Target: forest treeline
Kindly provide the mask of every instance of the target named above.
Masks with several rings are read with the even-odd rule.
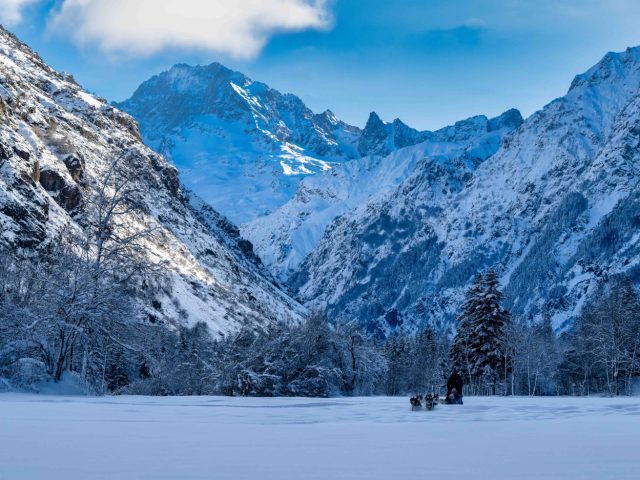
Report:
[[[540,324],[514,316],[500,306],[501,298],[496,275],[492,272],[477,277],[462,307],[455,335],[428,328],[416,335],[393,335],[386,339],[371,338],[355,323],[331,324],[322,312],[314,312],[306,322],[298,325],[277,324],[261,330],[245,328],[220,340],[212,338],[206,324],[171,329],[138,321],[139,313],[125,283],[109,278],[110,289],[95,288],[94,259],[78,257],[72,246],[61,243],[56,249],[35,259],[17,259],[6,252],[0,256],[0,376],[6,387],[30,390],[47,381],[58,381],[66,374],[83,383],[89,392],[99,394],[289,396],[396,395],[431,392],[442,393],[450,369],[455,365],[465,380],[465,395],[629,395],[640,375],[640,304],[634,284],[626,278],[616,279],[604,286],[567,332],[557,337],[547,316]],[[119,270],[113,275],[129,277],[133,273]]]

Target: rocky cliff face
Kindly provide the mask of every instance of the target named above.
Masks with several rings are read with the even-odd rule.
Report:
[[[426,323],[452,320],[474,273],[490,266],[499,269],[508,304],[513,313],[538,318],[548,312],[557,328],[561,329],[574,318],[599,282],[621,272],[639,281],[640,243],[638,211],[640,170],[640,48],[634,48],[622,53],[609,53],[600,63],[574,80],[569,92],[526,120],[516,131],[505,136],[498,151],[482,162],[470,149],[447,158],[424,157],[397,188],[370,199],[336,220],[290,282],[307,303],[326,305],[332,317],[358,319],[373,332],[385,334],[396,329],[412,330]]]
[[[31,50],[0,27],[0,242],[6,247],[36,252],[63,231],[82,235],[85,204],[114,158],[126,158],[125,169],[144,193],[144,213],[133,215],[128,219],[132,229],[152,226],[154,233],[147,241],[147,249],[154,262],[166,262],[168,284],[152,298],[141,298],[147,319],[156,322],[190,325],[199,321],[205,321],[215,333],[223,333],[238,329],[243,325],[257,326],[276,321],[298,321],[303,313],[302,307],[280,290],[252,251],[251,245],[240,237],[238,229],[181,184],[174,166],[142,143],[137,124],[130,116],[82,90],[70,77],[61,75],[50,68]]]
[[[432,132],[420,132],[408,126],[398,119],[395,120],[391,123],[384,123],[376,113],[372,112],[360,137],[358,143],[358,151],[361,156],[376,155],[385,156],[398,149],[420,143],[428,139],[433,136]]]

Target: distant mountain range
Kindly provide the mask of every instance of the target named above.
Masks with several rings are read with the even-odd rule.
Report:
[[[325,306],[332,318],[356,319],[383,336],[397,329],[413,330],[426,323],[448,323],[456,314],[464,290],[477,270],[498,268],[512,312],[537,318],[549,314],[560,330],[578,313],[597,283],[610,275],[625,273],[636,277],[638,230],[633,211],[638,181],[638,98],[640,87],[638,48],[606,55],[599,64],[575,79],[568,93],[524,121],[515,109],[495,119],[478,116],[435,132],[420,132],[397,120],[386,124],[373,112],[363,131],[338,121],[331,114],[313,115],[296,97],[281,94],[215,64],[209,67],[178,67],[147,82],[122,106],[140,121],[144,138],[190,169],[185,178],[220,175],[222,188],[196,179],[191,185],[207,199],[207,189],[223,192],[233,205],[213,204],[242,224],[240,230],[275,276],[287,283],[305,304]],[[152,85],[166,101],[170,112],[187,110],[193,99],[215,120],[217,131],[206,130],[201,110],[171,122],[155,111],[160,98],[146,93]],[[306,171],[280,159],[285,146],[317,161]],[[229,148],[226,140],[239,117],[245,126],[244,137],[233,136],[240,148]],[[247,153],[255,144],[268,145],[267,153]],[[203,132],[222,139],[212,149]],[[260,208],[245,209],[245,202],[262,203]],[[267,195],[270,200],[257,202],[249,199]]]
[[[473,158],[473,162],[481,162],[496,152],[503,137],[523,123],[519,111],[512,110],[492,120],[482,116],[474,117],[434,132],[413,132],[410,141],[407,135],[398,136],[400,122],[396,120],[393,124],[383,124],[384,128],[372,127],[381,134],[375,138],[368,130],[371,125],[380,125],[378,117],[373,113],[364,131],[368,140],[363,150],[383,152],[346,162],[326,173],[310,176],[302,180],[294,197],[275,212],[249,222],[242,227],[242,234],[251,240],[260,256],[278,278],[285,282],[298,269],[305,257],[313,251],[327,228],[333,220],[366,202],[392,191],[412,173],[419,162],[426,158],[431,158],[446,162],[466,154]],[[403,148],[397,147],[399,143],[411,145]]]
[[[476,116],[436,131],[418,131],[397,120],[387,124],[373,112],[363,130],[340,121],[329,111],[316,115],[295,95],[283,94],[219,64],[194,67],[178,65],[142,84],[130,100],[111,106],[83,91],[77,84],[46,66],[34,53],[2,29],[0,33],[0,242],[18,248],[35,251],[66,227],[82,232],[82,200],[105,167],[105,160],[126,152],[132,156],[131,173],[148,189],[146,221],[161,227],[153,249],[170,264],[173,286],[146,309],[162,321],[187,324],[204,319],[217,333],[281,320],[297,321],[307,313],[304,306],[326,308],[330,318],[359,321],[374,335],[416,331],[427,324],[449,326],[475,273],[491,267],[497,269],[512,313],[538,319],[548,314],[559,331],[569,326],[600,282],[622,273],[640,284],[640,47],[606,55],[595,67],[576,77],[567,93],[524,121],[516,109],[494,118]]]
[[[185,182],[206,201],[241,226],[241,233],[251,241],[262,259],[281,280],[285,280],[312,250],[331,221],[376,193],[398,185],[410,172],[418,159],[428,155],[451,156],[464,149],[487,147],[480,155],[485,158],[496,150],[502,135],[522,122],[519,112],[512,110],[491,121],[480,115],[435,132],[414,130],[398,119],[385,124],[375,112],[371,114],[363,130],[340,121],[329,111],[316,115],[295,95],[281,93],[215,62],[208,66],[177,65],[143,83],[129,100],[115,105],[134,116],[139,122],[142,136],[146,143],[173,161]],[[392,152],[423,143],[411,155],[407,152],[387,160],[381,160]]]

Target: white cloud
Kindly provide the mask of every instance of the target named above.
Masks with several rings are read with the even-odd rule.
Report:
[[[29,4],[34,3],[39,0],[0,0],[0,22],[12,25],[19,23],[21,21],[23,8]]]
[[[65,0],[59,10],[52,15],[51,26],[55,31],[68,35],[78,44],[96,44],[106,53],[148,55],[153,54],[168,48],[196,48],[229,54],[236,57],[249,58],[256,56],[272,35],[280,32],[327,28],[330,24],[328,0]]]

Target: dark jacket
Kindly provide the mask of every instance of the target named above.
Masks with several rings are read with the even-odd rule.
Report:
[[[449,378],[447,384],[447,396],[450,395],[453,389],[457,389],[456,390],[459,396],[462,396],[463,382],[462,377],[457,373],[453,373]]]

